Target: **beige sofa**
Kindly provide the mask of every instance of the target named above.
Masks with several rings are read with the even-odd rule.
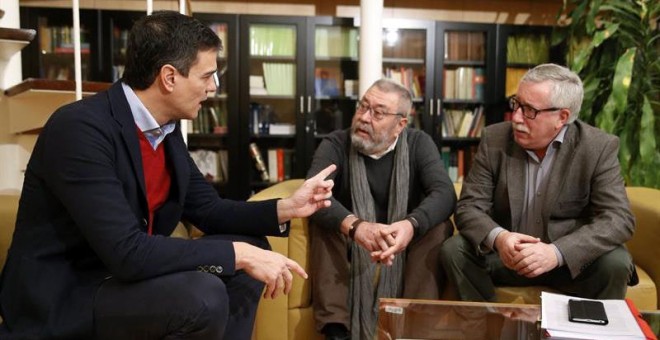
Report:
[[[660,246],[660,198],[660,190],[635,187],[628,187],[627,191],[637,222],[637,228],[633,239],[627,244],[637,266],[641,284],[629,288],[627,294],[640,310],[655,310],[658,305],[658,284],[660,284]],[[290,294],[276,299],[262,299],[257,314],[257,319],[253,338],[258,340],[301,339],[322,339],[321,335],[315,332],[311,303],[310,281],[294,276],[293,288]],[[294,219],[291,226],[292,230],[289,238],[269,238],[273,249],[297,261],[309,272],[309,257],[308,226],[307,219]],[[498,302],[540,303],[539,298],[542,287],[517,288],[513,287],[497,287]],[[250,200],[262,200],[289,196],[303,181],[299,179],[281,182],[254,195]],[[450,286],[444,296],[452,297],[452,290]],[[461,186],[457,185],[457,194]]]
[[[638,308],[643,310],[658,309],[658,286],[660,279],[660,223],[660,190],[635,187],[628,187],[627,191],[637,222],[636,232],[632,240],[628,242],[628,247],[637,265],[641,283],[629,289],[627,295],[632,298]],[[288,296],[281,296],[276,299],[262,299],[258,310],[254,333],[254,339],[264,340],[269,339],[279,340],[284,339],[323,339],[315,332],[311,304],[310,282],[294,275],[293,289]],[[291,224],[291,232],[289,238],[269,238],[273,249],[297,261],[309,272],[309,259],[308,226],[307,219],[294,219]],[[14,228],[18,203],[18,196],[0,195],[0,270],[4,264]],[[530,303],[538,303],[540,287],[524,288],[507,288],[501,287],[497,290],[499,301],[506,302],[516,301]],[[270,187],[254,195],[250,200],[262,200],[273,198],[287,197],[302,184],[303,180],[288,180]],[[172,236],[187,237],[185,228],[179,226]]]

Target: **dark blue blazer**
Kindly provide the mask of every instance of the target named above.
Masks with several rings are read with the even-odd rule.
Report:
[[[26,170],[14,236],[0,283],[0,308],[5,324],[15,336],[34,338],[92,338],[93,300],[96,290],[106,278],[113,277],[126,282],[142,280],[169,273],[195,270],[202,265],[214,265],[223,267],[222,275],[232,275],[235,271],[235,256],[231,242],[214,239],[185,240],[168,237],[180,220],[187,220],[208,234],[230,234],[287,236],[279,231],[275,201],[248,203],[221,199],[200,173],[188,153],[179,127],[164,139],[166,155],[172,171],[172,186],[169,199],[155,214],[153,237],[146,234],[148,211],[142,162],[136,126],[120,83],[116,83],[109,90],[59,108],[49,119],[39,137]]]

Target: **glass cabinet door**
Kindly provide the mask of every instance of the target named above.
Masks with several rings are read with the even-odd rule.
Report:
[[[104,54],[103,58],[99,67],[99,72],[101,75],[101,81],[114,82],[118,80],[122,77],[126,61],[126,52],[129,32],[135,21],[146,15],[146,11],[117,11],[105,10],[101,11],[102,19],[101,35],[103,37],[102,43]]]
[[[23,76],[36,78],[58,80],[75,80],[73,14],[71,9],[59,8],[47,8],[21,7],[21,21],[27,27],[35,27],[37,31],[35,41],[24,49],[22,55],[25,60],[23,70]],[[98,20],[98,12],[91,10],[80,10],[81,76],[83,81],[98,79],[95,74],[98,49],[97,29],[95,24]]]
[[[313,61],[308,68],[308,93],[312,93],[314,99],[310,125],[315,137],[320,140],[324,136],[332,131],[349,127],[354,112],[358,93],[358,29],[353,26],[352,20],[342,20],[334,18],[317,18],[314,22],[312,30],[314,48],[309,51],[314,53],[308,58]]]
[[[440,151],[450,178],[455,182],[461,182],[469,170],[472,156],[476,150],[483,127],[491,121],[490,116],[493,88],[496,83],[494,68],[496,26],[487,24],[438,23],[437,30],[438,45],[436,58],[439,66],[436,74],[438,112],[434,124],[434,133],[440,145]]]
[[[194,17],[201,21],[214,31],[222,42],[222,48],[218,53],[216,60],[218,69],[215,77],[217,88],[215,92],[208,94],[207,100],[203,104],[196,119],[188,122],[188,144],[191,156],[207,179],[212,183],[222,197],[236,199],[241,198],[240,187],[236,186],[232,179],[240,176],[233,165],[244,155],[238,151],[239,123],[237,108],[238,89],[236,85],[238,77],[237,70],[237,15],[221,15],[199,14]]]
[[[241,18],[241,70],[241,104],[240,111],[242,130],[247,138],[242,138],[242,146],[248,163],[245,167],[248,175],[251,192],[255,192],[274,183],[288,179],[304,177],[306,169],[303,156],[297,159],[297,155],[304,155],[305,134],[304,89],[304,75],[305,55],[303,49],[305,18],[297,17],[246,16]]]
[[[428,94],[433,91],[431,82],[426,79],[431,79],[433,72],[433,67],[428,64],[432,63],[433,29],[433,22],[393,19],[388,19],[383,21],[383,75],[400,83],[409,90],[413,98],[413,108],[408,122],[410,126],[430,132],[430,115],[427,108]]]
[[[498,25],[498,48],[499,52],[497,69],[499,86],[496,96],[501,102],[503,120],[510,120],[510,113],[506,104],[508,98],[516,93],[518,84],[523,75],[530,69],[540,64],[551,62],[557,62],[562,64],[561,48],[551,46],[551,38],[552,28],[539,26]]]

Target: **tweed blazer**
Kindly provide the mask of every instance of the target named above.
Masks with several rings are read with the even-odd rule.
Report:
[[[568,125],[564,140],[559,147],[550,173],[542,215],[544,230],[543,241],[556,244],[573,277],[579,275],[590,263],[603,254],[621,246],[632,237],[635,222],[626,193],[617,157],[619,144],[618,138],[578,120]],[[503,122],[489,126],[485,129],[470,171],[464,182],[456,213],[456,222],[458,230],[478,248],[491,230],[499,226],[514,232],[519,231],[525,192],[525,168],[528,154],[514,141],[511,122]]]

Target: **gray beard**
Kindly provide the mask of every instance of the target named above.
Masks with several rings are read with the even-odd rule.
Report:
[[[377,141],[373,141],[367,140],[359,136],[352,132],[351,137],[352,146],[359,152],[366,155],[371,155],[375,154],[380,151],[384,150],[387,146],[384,140]]]

